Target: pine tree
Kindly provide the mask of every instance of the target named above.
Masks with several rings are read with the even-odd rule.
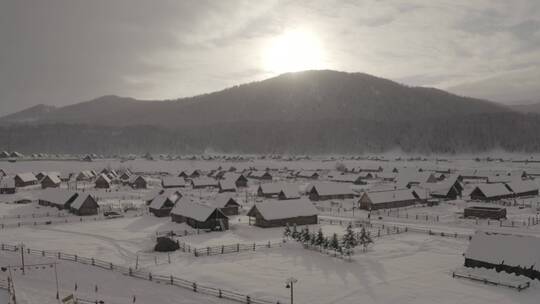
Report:
[[[337,234],[335,232],[330,240],[329,247],[329,248],[335,250],[333,251],[338,251],[340,247],[340,246]]]
[[[283,234],[284,238],[289,239],[291,235],[291,230],[289,224],[287,223],[284,230]]]
[[[309,243],[310,239],[310,234],[309,229],[307,226],[302,232],[301,239],[302,243],[307,244]]]
[[[294,240],[298,240],[299,234],[299,233],[297,229],[296,222],[293,226],[292,237]]]
[[[345,254],[349,256],[349,258],[354,253],[354,249],[357,245],[358,244],[353,230],[352,231],[352,226],[353,225],[349,224],[346,229],[344,236],[343,234],[342,242],[345,252]]]
[[[366,251],[369,244],[373,243],[373,241],[369,234],[365,229],[366,228],[362,227],[360,234],[358,238],[358,243],[363,246],[363,250],[364,252]]]
[[[322,246],[325,240],[325,238],[321,228],[320,227],[316,236],[315,245],[320,246]]]

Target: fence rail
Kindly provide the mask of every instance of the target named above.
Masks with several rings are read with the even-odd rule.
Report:
[[[186,289],[203,294],[214,296],[235,301],[240,303],[253,304],[278,304],[281,302],[277,301],[259,298],[233,291],[203,285],[196,282],[171,275],[170,276],[153,274],[150,272],[142,270],[134,270],[133,268],[116,265],[110,262],[94,258],[89,258],[57,251],[41,250],[26,248],[19,246],[1,243],[0,246],[0,251],[17,252],[24,249],[27,254],[38,255],[44,257],[55,258],[59,260],[69,261],[92,266],[120,273],[128,276],[158,283],[162,283]]]
[[[0,223],[0,229],[4,229],[25,227],[34,226],[59,224],[87,222],[98,221],[112,220],[115,218],[107,218],[101,215],[97,215],[95,216],[86,216],[82,217],[76,216],[66,216],[61,219],[55,220],[54,219],[43,221],[25,221],[10,223]],[[137,213],[135,214],[125,215],[125,217],[139,217],[145,215],[145,213]]]
[[[227,254],[251,251],[256,251],[262,249],[277,248],[283,246],[283,242],[273,242],[269,241],[266,243],[241,243],[225,245],[216,246],[212,246],[197,248],[184,243],[179,243],[181,252],[186,252],[193,253],[195,257],[199,257],[210,256],[214,255]]]

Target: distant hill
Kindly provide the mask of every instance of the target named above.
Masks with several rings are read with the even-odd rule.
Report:
[[[21,123],[28,122],[34,122],[41,121],[45,117],[49,115],[56,110],[57,107],[40,104],[35,106],[34,106],[18,112],[2,117],[1,120],[3,122],[17,122]]]
[[[540,102],[537,103],[527,104],[518,105],[514,105],[510,106],[511,109],[518,112],[525,113],[535,113],[540,114]]]
[[[118,153],[147,152],[197,153],[209,149],[226,152],[263,153],[285,152],[296,153],[346,153],[379,152],[396,148],[412,152],[433,153],[451,153],[485,151],[494,148],[512,151],[540,151],[540,134],[531,131],[540,129],[540,116],[518,113],[509,107],[488,101],[454,95],[438,89],[406,86],[392,81],[360,73],[348,73],[324,70],[284,74],[267,80],[240,85],[217,92],[177,100],[157,101],[143,101],[111,95],[78,104],[41,111],[30,109],[0,118],[0,148],[8,143],[22,152]],[[10,124],[9,131],[1,129]]]
[[[193,97],[167,101],[143,101],[115,96],[104,96],[97,99],[40,113],[31,122],[38,123],[81,123],[108,126],[122,126],[147,125],[167,127],[192,126],[244,121],[313,121],[325,119],[366,119],[380,121],[408,121],[428,118],[479,113],[509,111],[505,107],[491,102],[453,95],[437,89],[405,86],[392,81],[360,73],[348,73],[332,71],[305,71],[307,72],[290,73],[262,81],[237,86],[218,92]],[[15,122],[19,112],[8,117],[10,122]],[[2,118],[0,122],[7,121]]]

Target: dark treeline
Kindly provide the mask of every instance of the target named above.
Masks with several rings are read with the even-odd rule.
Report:
[[[16,125],[0,127],[0,150],[12,149],[26,153],[88,153],[111,154],[136,153],[199,153],[209,149],[213,151],[227,153],[287,153],[306,154],[382,152],[396,148],[415,153],[462,153],[487,151],[498,148],[513,152],[540,152],[540,116],[508,112],[475,114],[458,117],[399,122],[377,122],[366,120],[335,120],[284,122],[241,122],[217,124],[203,127],[188,127],[175,129],[147,126],[111,127],[66,124]]]

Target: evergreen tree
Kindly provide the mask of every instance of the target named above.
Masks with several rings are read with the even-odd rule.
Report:
[[[310,239],[310,232],[308,227],[306,227],[302,232],[301,239],[302,243],[307,244],[309,243]]]
[[[316,236],[315,243],[315,245],[320,246],[322,246],[324,244],[325,238],[321,228],[320,227]]]
[[[291,231],[289,224],[287,223],[284,230],[283,234],[284,238],[289,239],[290,237],[292,232]]]
[[[340,247],[340,246],[337,234],[335,232],[332,236],[331,240],[330,238],[329,247],[328,245],[329,248],[335,250],[333,251],[338,251]]]
[[[373,241],[371,237],[364,227],[362,227],[360,234],[358,238],[358,243],[363,246],[363,250],[364,252],[366,251],[369,244],[373,243]]]
[[[298,230],[297,229],[296,222],[293,226],[292,237],[294,240],[298,240],[299,234]]]
[[[353,225],[349,224],[346,229],[345,233],[342,239],[343,249],[345,250],[345,254],[349,256],[349,259],[352,254],[353,254],[354,250],[358,243],[355,236],[353,229],[352,231],[352,226]]]

